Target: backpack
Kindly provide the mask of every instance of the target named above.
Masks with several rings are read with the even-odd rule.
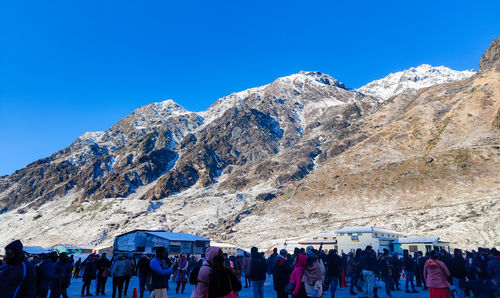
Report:
[[[231,282],[230,272],[226,271],[220,272],[211,272],[209,279],[209,297],[224,297],[230,294],[233,290],[233,286]]]
[[[197,266],[194,268],[192,270],[189,276],[189,284],[194,285],[196,285],[198,282],[198,277],[200,269],[204,266],[209,266],[204,264],[201,266]]]

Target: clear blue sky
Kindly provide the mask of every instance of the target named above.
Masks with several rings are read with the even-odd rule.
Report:
[[[278,77],[304,70],[317,70],[330,74],[350,87],[357,87],[395,71],[422,64],[443,65],[459,70],[477,68],[480,57],[493,38],[500,37],[500,1],[187,1],[92,1],[29,1],[15,0],[0,3],[0,175],[7,174],[70,144],[85,131],[105,130],[138,107],[153,102],[171,98],[193,112],[204,110],[218,98],[233,92],[268,83]]]

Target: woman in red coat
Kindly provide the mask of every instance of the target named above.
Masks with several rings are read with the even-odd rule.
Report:
[[[449,271],[445,264],[438,259],[438,254],[433,251],[431,253],[431,259],[427,260],[424,266],[424,276],[426,284],[429,289],[429,298],[447,298],[451,297],[449,286],[448,279],[450,275]]]

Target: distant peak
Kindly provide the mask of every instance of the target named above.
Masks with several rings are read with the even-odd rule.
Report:
[[[444,66],[434,66],[427,64],[423,64],[416,67],[411,67],[405,70],[394,73],[392,73],[381,79],[373,81],[365,85],[358,89],[359,92],[372,95],[383,99],[387,99],[393,96],[404,92],[408,90],[415,90],[449,82],[458,81],[465,79],[475,74],[474,70],[457,71]]]
[[[301,81],[311,80],[325,85],[335,86],[340,88],[347,89],[344,84],[333,77],[327,74],[323,73],[319,71],[299,71],[298,73],[283,77],[277,79],[283,81],[289,80],[292,81],[300,80]]]
[[[165,110],[166,111],[171,114],[176,113],[182,113],[189,112],[183,108],[180,104],[171,99],[168,99],[163,101],[150,104],[149,106],[153,106],[159,109]]]

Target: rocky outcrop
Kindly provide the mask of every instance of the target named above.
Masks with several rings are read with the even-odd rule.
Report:
[[[494,40],[493,41],[488,48],[484,53],[481,58],[479,67],[479,71],[483,72],[487,70],[496,65],[500,65],[500,38],[498,38]]]

